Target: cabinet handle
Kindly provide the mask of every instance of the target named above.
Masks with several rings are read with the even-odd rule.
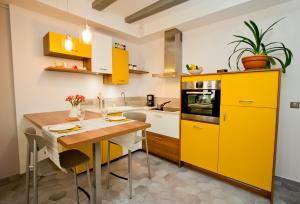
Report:
[[[105,68],[100,68],[100,70],[108,70]]]
[[[256,101],[254,100],[241,100],[238,102],[243,103],[252,103]]]
[[[155,114],[157,115],[154,116],[161,118],[163,116],[161,115]]]
[[[225,122],[227,117],[227,112],[224,112],[223,119]]]
[[[119,80],[120,82],[124,82],[126,80]]]
[[[194,124],[193,128],[202,129],[203,129],[203,127],[195,125]]]

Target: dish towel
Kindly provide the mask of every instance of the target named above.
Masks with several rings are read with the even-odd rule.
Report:
[[[62,150],[59,145],[57,141],[58,138],[89,131],[102,128],[110,127],[114,126],[131,122],[135,121],[127,119],[122,121],[108,121],[103,118],[95,118],[97,119],[84,120],[81,122],[78,121],[74,122],[69,122],[66,124],[71,124],[75,126],[80,126],[80,128],[75,128],[71,130],[61,131],[51,131],[50,129],[63,124],[51,125],[42,127],[42,131],[47,143],[47,148],[49,157],[54,163],[57,167],[66,172],[67,171],[60,166],[59,158],[59,154]],[[62,123],[65,124],[67,123]]]

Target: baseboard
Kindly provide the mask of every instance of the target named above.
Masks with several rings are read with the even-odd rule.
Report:
[[[277,176],[275,176],[275,178],[276,182],[280,182],[286,184],[300,188],[300,182],[299,182],[292,180]]]
[[[0,186],[4,185],[11,182],[15,181],[21,178],[22,176],[22,174],[15,174],[17,175],[7,176],[9,177],[0,178]]]

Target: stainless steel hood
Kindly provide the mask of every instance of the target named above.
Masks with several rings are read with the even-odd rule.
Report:
[[[173,78],[178,77],[182,72],[182,32],[177,29],[170,29],[172,30],[165,31],[165,43],[164,48],[165,46],[164,61],[164,70],[162,73],[156,74],[152,74],[152,77],[156,77]]]

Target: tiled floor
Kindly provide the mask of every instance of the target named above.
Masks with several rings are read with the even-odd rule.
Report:
[[[128,185],[126,181],[111,177],[111,182],[112,186],[110,190],[103,188],[103,204],[110,203],[122,204],[124,203],[145,204],[149,203],[154,204],[214,204],[267,204],[269,201],[261,197],[195,171],[183,167],[179,168],[174,164],[153,156],[151,156],[151,161],[152,179],[148,180],[147,173],[145,155],[143,152],[137,152],[133,154],[133,167],[134,173],[133,190],[134,194],[131,200],[128,199]],[[39,203],[48,204],[71,204],[76,203],[75,198],[75,193],[73,185],[73,178],[72,174],[65,174],[57,169],[47,161],[43,162],[40,169],[44,176],[39,179]],[[0,184],[0,204],[21,204],[25,203],[25,181],[24,176],[19,179],[5,184]],[[276,181],[276,185],[275,204],[300,204],[300,197],[299,186],[289,183],[281,179]],[[126,175],[127,169],[127,157],[112,163],[112,169],[119,174]],[[85,188],[87,183],[85,174],[79,175],[79,181]],[[81,192],[80,197],[81,203],[89,203],[87,198]],[[103,169],[103,175],[106,175],[106,166]],[[105,178],[103,178],[103,187],[106,185]]]

